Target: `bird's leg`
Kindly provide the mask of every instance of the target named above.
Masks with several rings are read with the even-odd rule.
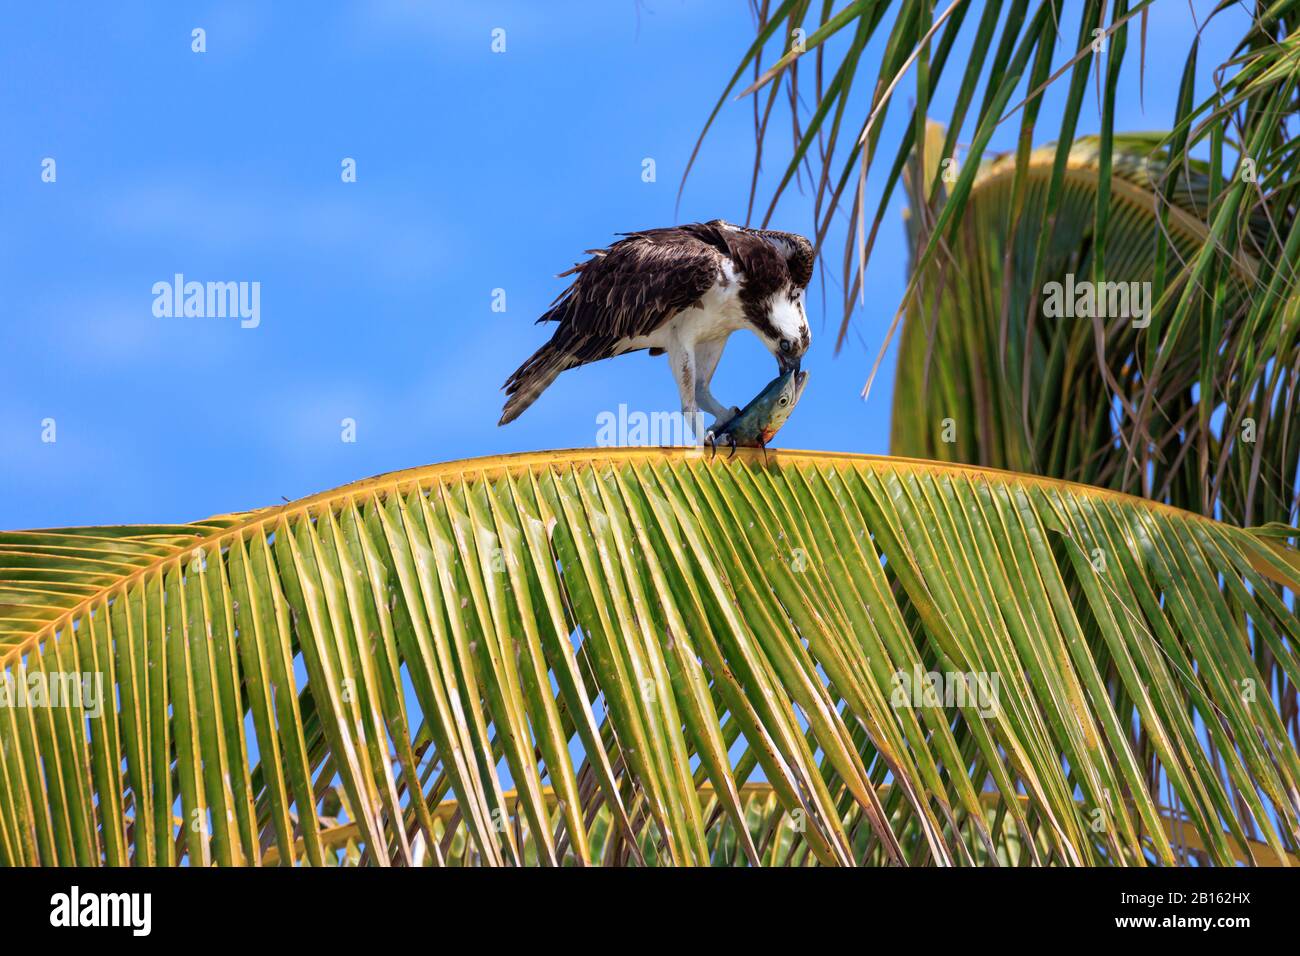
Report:
[[[674,377],[678,386],[685,432],[688,442],[692,444],[702,442],[706,436],[702,427],[702,421],[696,396],[696,363],[693,349],[686,347],[675,347],[670,349],[669,356]]]
[[[707,385],[699,384],[696,390],[696,402],[699,408],[714,416],[715,420],[710,429],[715,431],[728,422],[741,411],[737,406],[728,407],[721,404],[711,393]]]
[[[739,408],[723,406],[711,393],[710,384],[726,342],[725,338],[698,343],[695,349],[696,375],[694,395],[696,406],[714,416],[715,420],[709,430],[715,432],[739,412]]]

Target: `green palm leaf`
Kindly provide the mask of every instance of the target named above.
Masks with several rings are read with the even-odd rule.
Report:
[[[1274,532],[1251,533],[1139,499],[1039,478],[902,460],[788,451],[709,463],[688,451],[604,449],[459,462],[382,476],[287,505],[186,526],[12,532],[0,537],[0,664],[8,690],[44,685],[61,674],[104,674],[102,713],[84,697],[0,707],[0,861],[9,864],[313,864],[720,863],[1091,864],[1293,862],[1300,836],[1294,715],[1280,713],[1265,682],[1264,654],[1296,680],[1298,558]]]
[[[910,398],[895,422],[895,449],[1082,478],[1160,498],[1244,525],[1296,521],[1300,432],[1296,427],[1300,361],[1300,218],[1300,152],[1293,128],[1300,108],[1300,3],[1282,0],[1256,7],[1232,56],[1213,70],[1213,85],[1197,89],[1200,33],[1218,29],[1236,5],[1219,3],[1202,24],[1187,55],[1168,135],[1136,136],[1114,130],[1124,60],[1138,47],[1142,82],[1169,82],[1171,74],[1145,75],[1148,0],[1089,1],[1071,6],[1016,0],[974,6],[965,0],[832,5],[789,1],[758,6],[757,33],[713,113],[714,117],[752,64],[756,81],[746,92],[767,93],[772,104],[782,83],[791,95],[793,141],[787,163],[762,216],[765,225],[790,184],[807,172],[814,187],[814,242],[823,258],[832,223],[848,221],[841,264],[845,297],[837,347],[844,341],[884,212],[913,165],[913,274],[869,377],[868,390],[905,309],[912,315],[900,381]],[[1044,328],[1033,316],[1036,292],[1070,266],[1090,281],[1152,282],[1151,324],[1141,329]],[[949,405],[966,415],[960,448],[933,447],[934,405]],[[991,173],[985,161],[998,127],[1015,123],[1017,148]],[[912,102],[909,120],[889,143],[883,119],[903,91]],[[1039,113],[1049,88],[1062,96],[1060,125],[1040,136]],[[942,133],[927,136],[927,120],[941,84],[952,94]],[[812,62],[816,82],[806,110],[799,106],[799,78]],[[1078,133],[1095,93],[1099,136],[1082,140]],[[758,161],[772,153],[766,116],[756,127]],[[957,310],[969,308],[974,328],[961,337],[950,328]],[[921,381],[941,392],[917,405],[914,373],[924,365]],[[930,314],[946,273],[959,287]],[[932,343],[915,320],[921,315],[947,339]],[[921,339],[939,364],[937,373],[919,359]],[[1113,431],[1123,455],[1098,453]],[[986,388],[974,378],[995,360],[999,363]],[[762,59],[779,42],[781,57],[763,72]],[[955,163],[958,142],[967,142],[965,163]],[[877,64],[867,58],[872,43],[883,47]],[[868,180],[881,198],[868,209]],[[891,164],[881,173],[877,161],[882,150]],[[964,374],[944,381],[949,364]],[[868,104],[850,97],[870,88]],[[1041,138],[1057,145],[1034,150]]]
[[[1010,228],[1013,207],[1023,222],[1044,222],[1058,149],[1052,145],[1029,153],[1018,192],[1014,156],[986,162],[975,179],[962,221],[947,246],[949,257],[921,275],[904,324],[894,405],[892,449],[895,453],[1035,472],[1123,490],[1245,523],[1292,522],[1300,445],[1288,424],[1300,340],[1292,337],[1276,360],[1243,377],[1244,329],[1235,323],[1224,328],[1214,351],[1222,357],[1208,390],[1201,379],[1201,340],[1184,336],[1171,343],[1164,375],[1153,383],[1141,355],[1144,338],[1162,313],[1153,308],[1143,323],[1130,309],[1102,318],[1046,316],[1044,288],[1085,285],[1097,275],[1096,209],[1103,165],[1098,139],[1085,137],[1071,147],[1060,183],[1050,243],[1035,269],[1038,231]],[[1153,236],[1164,232],[1176,256],[1190,260],[1211,231],[1200,215],[1214,184],[1203,165],[1191,166],[1161,213],[1163,165],[1154,157],[1159,135],[1117,135],[1111,156],[1106,259],[1127,282],[1108,287],[1127,303],[1134,283],[1158,283],[1161,264]],[[1255,256],[1243,252],[1223,274],[1217,305],[1241,315],[1264,266]],[[915,256],[927,241],[923,216],[909,216],[909,239]],[[931,205],[908,176],[914,210]],[[1222,414],[1199,421],[1216,400]],[[1261,236],[1269,230],[1267,220],[1252,223]],[[1152,410],[1140,417],[1136,410],[1148,401]]]
[[[770,784],[748,782],[739,789],[747,838],[731,817],[722,814],[707,784],[700,789],[715,822],[709,832],[710,866],[744,866],[746,844],[758,847],[762,866],[815,866],[819,863],[801,834],[797,822],[784,808]],[[1035,852],[1044,856],[1048,851],[1041,828],[1030,832],[1036,846],[1031,850],[1015,827],[997,827],[999,795],[988,793],[981,796],[982,817],[966,819],[968,831],[978,822],[995,833],[994,855],[990,857],[983,846],[976,844],[975,860],[979,865],[1026,866]],[[610,824],[608,808],[603,806],[596,811],[592,829],[593,865],[625,865],[630,858],[627,845],[615,839],[616,831]],[[1183,845],[1192,853],[1202,853],[1205,848],[1194,831],[1187,830],[1185,819],[1166,816],[1161,819],[1169,843]],[[886,862],[878,846],[873,846],[870,829],[860,826],[851,831],[855,859],[868,864]],[[347,823],[330,830],[325,837],[333,845],[348,848],[349,852],[336,857],[340,865],[350,865],[356,858],[356,826]],[[475,865],[478,861],[473,847],[463,834],[453,834],[448,859],[450,865]],[[1248,857],[1270,867],[1297,862],[1276,856],[1265,844],[1251,842]],[[444,801],[435,812],[435,828],[441,834],[460,808],[456,801]],[[523,855],[529,863],[537,862],[533,834],[519,823]],[[651,833],[644,833],[639,847],[644,859],[656,863],[659,849]],[[505,794],[506,804],[515,807],[513,823],[520,817],[515,793]],[[548,803],[555,800],[553,792],[546,792]],[[274,849],[266,859],[274,860]],[[1020,797],[1022,806],[1028,798]]]

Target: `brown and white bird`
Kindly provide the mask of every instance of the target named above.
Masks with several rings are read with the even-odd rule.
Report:
[[[682,413],[692,422],[700,410],[715,416],[714,428],[737,413],[714,399],[709,386],[729,335],[744,328],[754,332],[775,357],[782,372],[798,368],[811,340],[804,301],[814,264],[813,246],[805,237],[792,233],[737,227],[721,220],[629,233],[606,249],[587,250],[593,257],[560,275],[577,277],[537,322],[558,322],[554,335],[504,383],[507,399],[499,425],[516,419],[565,369],[647,348],[651,355],[667,354],[680,396]]]

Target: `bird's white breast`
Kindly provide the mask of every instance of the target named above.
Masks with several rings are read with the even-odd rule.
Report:
[[[721,272],[714,284],[706,291],[696,306],[682,310],[649,335],[626,339],[621,345],[620,352],[648,348],[692,348],[698,343],[725,338],[745,325],[742,305],[739,296],[740,280],[730,260],[724,260]]]

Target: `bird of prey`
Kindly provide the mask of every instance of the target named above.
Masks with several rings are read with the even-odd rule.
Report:
[[[504,386],[507,398],[499,425],[515,420],[564,370],[646,348],[653,355],[667,354],[687,421],[694,423],[700,410],[715,416],[714,429],[738,413],[715,400],[709,386],[729,335],[744,328],[754,332],[776,359],[781,372],[797,369],[811,342],[804,301],[814,264],[813,244],[798,234],[734,226],[720,219],[702,223],[625,233],[608,248],[588,250],[591,257],[560,276],[577,275],[537,322],[557,322],[554,335],[510,376]]]

